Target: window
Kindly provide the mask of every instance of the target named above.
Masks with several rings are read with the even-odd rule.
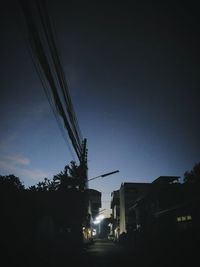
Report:
[[[190,215],[186,215],[188,216],[178,216],[177,218],[177,222],[181,222],[190,221],[192,220],[192,216]]]

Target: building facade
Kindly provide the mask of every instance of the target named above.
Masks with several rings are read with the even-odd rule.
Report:
[[[137,198],[145,194],[146,194],[147,191],[149,187],[149,183],[122,183],[119,191],[120,205],[120,234],[128,232],[134,223],[134,219],[129,213],[129,209],[135,202]]]
[[[83,232],[84,242],[87,243],[93,241],[94,230],[93,223],[94,222],[96,217],[99,213],[99,211],[101,207],[101,192],[98,191],[94,189],[86,189],[87,196],[88,200],[88,213],[87,220],[83,226]]]
[[[119,238],[120,230],[120,203],[119,190],[118,190],[111,192],[111,207],[110,205],[112,212],[112,220],[110,224],[110,234],[116,242]]]

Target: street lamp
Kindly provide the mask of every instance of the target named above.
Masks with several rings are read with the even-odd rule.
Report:
[[[100,237],[101,227],[101,222],[104,218],[104,215],[101,213],[103,212],[107,209],[104,209],[100,211],[98,215],[93,222],[93,224],[97,226],[98,228],[98,234]],[[119,172],[119,170],[115,170],[117,171],[114,171],[100,175],[89,179],[86,181],[88,182],[98,178],[102,178],[108,176]]]
[[[100,236],[101,232],[101,224],[102,220],[106,217],[102,214],[99,214],[94,221],[93,224],[98,225],[98,236]]]
[[[105,217],[103,214],[99,214],[95,219],[93,223],[95,224],[99,224]]]
[[[108,176],[119,172],[119,170],[115,170],[117,171],[110,172],[102,175],[96,176],[98,177],[94,177],[90,179],[87,180],[89,181],[102,177],[102,178]]]

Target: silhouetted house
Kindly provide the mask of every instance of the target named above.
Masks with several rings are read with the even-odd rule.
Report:
[[[134,231],[132,232],[134,241],[148,245],[148,241],[151,242],[151,246],[156,240],[157,244],[155,245],[163,244],[167,244],[166,240],[170,240],[171,237],[175,238],[177,233],[177,223],[179,219],[180,214],[184,214],[184,209],[183,205],[184,197],[182,189],[182,185],[178,181],[180,177],[174,176],[160,176],[155,180],[151,183],[147,191],[136,199],[134,204],[129,208],[129,214],[133,217],[135,222],[133,225]],[[185,211],[188,222],[191,218],[189,213]]]
[[[98,191],[94,189],[87,189],[89,201],[89,212],[91,215],[93,220],[95,220],[95,217],[99,214],[99,210],[101,207],[101,192]]]
[[[179,212],[177,218],[177,222],[179,231],[184,234],[182,235],[184,240],[183,239],[184,244],[186,241],[189,246],[194,249],[199,247],[200,237],[200,226],[199,228],[200,222],[200,183],[184,183],[183,185],[182,183],[183,199],[181,207],[180,205]]]
[[[112,212],[112,220],[110,224],[110,235],[113,236],[114,236],[114,240],[118,240],[119,236],[120,222],[120,203],[119,190],[118,190],[111,192],[111,207],[110,205]]]
[[[129,213],[129,209],[135,202],[137,198],[144,194],[145,194],[148,189],[149,185],[148,183],[122,183],[119,191],[120,205],[120,233],[121,235],[124,231],[126,234],[130,227],[132,227],[133,223],[133,219],[130,215]]]
[[[114,231],[119,225],[120,239],[125,232],[125,240],[135,249],[143,249],[143,251],[149,251],[149,253],[156,256],[157,252],[165,251],[165,253],[175,254],[177,250],[187,253],[198,250],[198,245],[200,241],[200,210],[199,206],[200,202],[200,185],[187,183],[181,184],[178,176],[160,176],[151,183],[123,183],[120,188],[120,190],[114,191],[111,196],[112,196],[111,204],[113,220],[112,224]]]
[[[83,225],[83,229],[84,241],[87,242],[92,240],[93,238],[93,222],[98,214],[99,214],[99,210],[101,207],[101,192],[98,191],[93,189],[86,189],[86,192],[88,200],[88,215],[87,222]]]

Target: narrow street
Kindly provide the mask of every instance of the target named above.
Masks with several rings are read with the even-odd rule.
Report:
[[[95,267],[99,267],[104,266],[102,267],[111,266],[123,266],[129,259],[130,261],[130,253],[128,249],[121,246],[113,242],[106,239],[96,239],[93,244],[89,246],[83,254],[82,262],[86,265],[90,264],[90,265]]]
[[[150,247],[148,252],[141,251],[137,253],[130,247],[124,247],[109,240],[105,239],[96,239],[93,244],[89,245],[85,249],[80,251],[79,249],[73,252],[68,252],[59,248],[60,253],[54,248],[51,253],[45,253],[45,250],[40,256],[28,253],[28,249],[14,255],[9,255],[3,254],[1,259],[5,267],[15,266],[28,267],[66,267],[70,266],[75,267],[84,267],[88,266],[95,267],[127,267],[131,266],[136,267],[153,267],[160,266],[165,267],[174,266],[178,267],[193,266],[198,259],[198,253],[194,251],[191,254],[186,251],[178,250],[178,246],[176,249],[171,248],[163,253],[157,250],[152,253]]]

